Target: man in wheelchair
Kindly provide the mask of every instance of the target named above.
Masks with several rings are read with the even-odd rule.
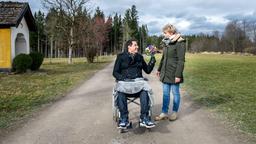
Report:
[[[149,115],[150,105],[150,100],[149,93],[147,90],[149,86],[147,86],[147,83],[137,83],[135,82],[139,79],[143,79],[142,70],[144,70],[147,74],[151,73],[154,67],[156,61],[154,56],[151,56],[150,62],[147,65],[142,55],[138,53],[138,48],[137,40],[133,39],[126,41],[125,48],[125,50],[117,56],[114,67],[113,71],[113,75],[118,83],[117,84],[119,88],[119,89],[123,89],[125,90],[117,90],[117,93],[116,104],[120,112],[119,128],[126,128],[129,123],[128,113],[127,98],[127,97],[137,95],[140,99],[141,110],[140,119],[140,126],[148,128],[151,128],[155,126],[155,123],[151,121],[151,119]],[[139,92],[135,91],[137,90],[141,90]],[[130,84],[128,83],[131,82]]]

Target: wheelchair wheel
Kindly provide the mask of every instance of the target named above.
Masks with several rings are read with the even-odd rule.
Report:
[[[115,109],[113,113],[113,119],[115,122],[119,122],[119,113],[118,109]]]

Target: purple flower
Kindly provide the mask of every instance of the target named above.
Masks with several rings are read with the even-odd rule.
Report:
[[[156,48],[152,45],[148,45],[148,47],[146,47],[145,51],[146,55],[154,55],[156,52]]]

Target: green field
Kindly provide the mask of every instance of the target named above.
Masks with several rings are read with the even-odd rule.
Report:
[[[249,133],[256,134],[256,57],[252,56],[224,55],[204,54],[187,54],[186,57],[185,69],[184,73],[185,77],[185,83],[184,83],[186,91],[192,96],[195,101],[219,113],[220,113],[221,117],[228,121],[236,127],[245,132]],[[161,56],[157,56],[158,60]]]
[[[11,126],[20,120],[28,118],[32,113],[43,105],[57,100],[58,99],[63,96],[75,86],[80,84],[83,81],[91,77],[97,70],[101,69],[114,59],[111,57],[100,57],[99,62],[94,63],[92,64],[86,63],[85,58],[73,59],[75,64],[67,64],[67,59],[53,59],[51,64],[49,59],[45,59],[44,63],[41,68],[38,72],[28,72],[24,74],[12,75],[0,74],[0,130]]]

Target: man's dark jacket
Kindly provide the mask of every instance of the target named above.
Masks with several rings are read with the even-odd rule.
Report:
[[[151,57],[150,61],[147,65],[142,55],[138,53],[134,55],[127,53],[129,52],[124,52],[120,54],[119,53],[116,59],[113,71],[113,75],[116,79],[118,81],[123,81],[127,79],[143,78],[142,72],[142,68],[148,75],[153,69],[156,61],[154,57]]]

